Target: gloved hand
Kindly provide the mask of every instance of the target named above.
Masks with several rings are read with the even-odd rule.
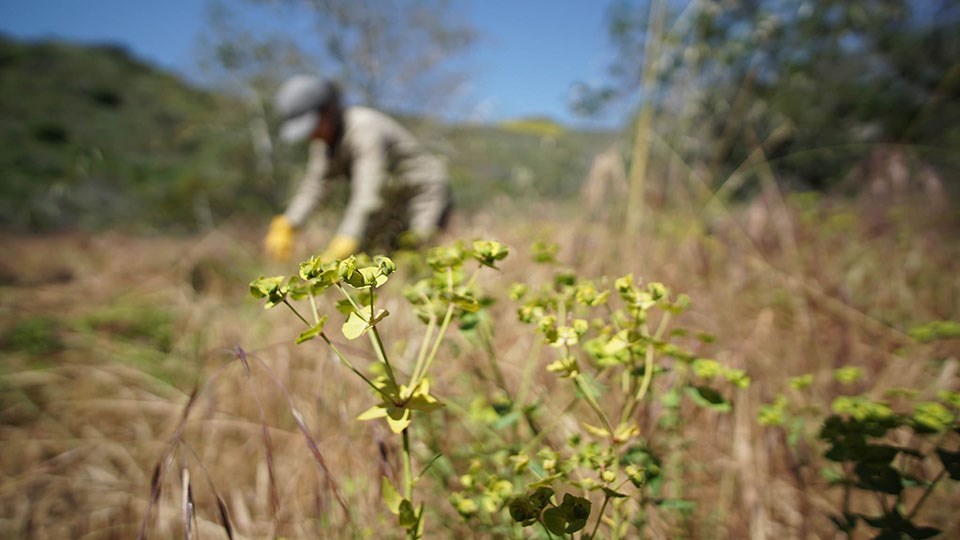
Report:
[[[320,257],[321,261],[326,261],[345,258],[355,253],[359,247],[359,241],[352,237],[345,235],[337,234],[330,242],[325,250]]]
[[[284,261],[288,260],[291,254],[294,237],[297,229],[282,215],[278,215],[272,221],[268,232],[264,240],[263,245],[265,250],[269,256],[278,261]]]

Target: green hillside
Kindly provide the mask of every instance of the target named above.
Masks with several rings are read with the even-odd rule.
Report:
[[[0,214],[0,227],[37,230],[77,226],[93,228],[116,226],[184,231],[234,216],[262,215],[278,210],[293,187],[304,156],[303,148],[278,153],[273,177],[257,174],[244,105],[233,98],[196,88],[114,46],[82,46],[54,42],[24,43],[0,37]],[[461,208],[475,208],[496,193],[504,192],[513,197],[560,197],[576,192],[595,152],[610,143],[614,135],[568,131],[553,123],[545,132],[543,119],[512,122],[499,126],[441,125],[407,118],[406,123],[451,159],[451,174]]]
[[[461,206],[472,208],[484,202],[493,192],[506,194],[513,198],[565,198],[578,193],[580,186],[590,167],[594,156],[616,140],[617,133],[564,130],[547,134],[515,129],[516,121],[497,126],[463,125],[450,127],[446,135],[450,148],[447,153],[451,159],[451,177]]]
[[[217,184],[229,185],[237,179],[223,177],[218,165],[238,150],[237,142],[210,137],[226,103],[224,99],[191,88],[181,81],[134,58],[121,48],[110,46],[81,47],[50,42],[29,44],[0,39],[0,172],[4,176],[0,194],[0,223],[5,226],[46,228],[77,224],[94,227],[129,220],[146,223],[172,223],[186,221],[193,209],[182,207],[185,192],[216,191]]]

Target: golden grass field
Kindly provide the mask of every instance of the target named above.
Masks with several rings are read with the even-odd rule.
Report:
[[[386,426],[354,419],[374,401],[365,387],[316,342],[293,345],[300,328],[294,315],[279,309],[267,312],[248,294],[247,283],[261,274],[295,273],[296,261],[284,266],[262,259],[259,224],[233,223],[196,236],[133,235],[115,232],[0,237],[0,328],[4,328],[0,384],[0,538],[24,538],[184,538],[183,485],[192,489],[197,538],[225,538],[219,499],[236,538],[400,538],[402,533],[380,500],[380,477],[397,466],[398,443]],[[543,367],[551,360],[531,327],[519,323],[505,290],[512,282],[548,280],[551,270],[532,264],[528,248],[535,239],[558,243],[560,261],[584,277],[617,276],[630,272],[688,294],[694,305],[680,320],[684,327],[716,335],[710,354],[725,364],[745,369],[754,383],[733,396],[734,411],[726,415],[690,408],[682,443],[671,446],[671,479],[665,489],[697,504],[689,516],[651,509],[645,536],[652,538],[782,539],[839,538],[828,518],[840,495],[817,472],[822,463],[812,424],[793,447],[781,432],[757,424],[757,408],[783,390],[789,377],[811,372],[816,383],[795,400],[825,412],[840,389],[830,376],[834,367],[862,366],[867,376],[857,389],[879,398],[890,388],[910,387],[929,397],[939,389],[958,390],[959,342],[918,343],[907,334],[910,327],[931,321],[960,319],[960,232],[955,215],[931,213],[924,204],[861,205],[849,202],[779,199],[706,218],[688,211],[657,209],[646,214],[642,232],[627,238],[615,217],[585,222],[574,207],[548,203],[459,217],[446,239],[496,238],[512,249],[500,272],[484,273],[481,286],[493,298],[495,357],[512,391],[524,380],[529,397],[559,415],[573,393]],[[435,415],[412,451],[422,464],[435,450],[454,457],[486,434],[472,431],[462,419],[476,399],[497,397],[486,354],[453,331],[446,342],[431,387],[449,405]],[[428,502],[426,538],[478,538],[446,500],[456,484],[459,462],[452,457],[436,474],[417,485],[417,497]],[[383,304],[391,313],[380,330],[400,367],[418,345],[422,325],[403,308],[404,257],[397,257],[400,270],[383,292]],[[943,538],[960,538],[960,492],[955,484],[941,485],[917,520],[944,529]],[[309,228],[298,247],[301,258],[325,240],[321,230]],[[373,359],[364,341],[342,344],[363,366]],[[330,474],[319,467],[309,443],[313,441]],[[299,431],[293,412],[301,414],[310,437]],[[152,507],[152,484],[161,490]],[[877,502],[861,500],[863,512]],[[250,371],[237,358],[242,349]]]

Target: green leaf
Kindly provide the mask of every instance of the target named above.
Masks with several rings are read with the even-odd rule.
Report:
[[[858,519],[857,515],[850,513],[844,513],[843,516],[830,515],[830,519],[840,531],[848,533],[853,531],[856,527]]]
[[[622,330],[615,335],[615,336],[611,338],[603,348],[602,352],[608,356],[613,356],[627,349],[632,344],[629,340],[629,330]]]
[[[479,240],[473,243],[472,257],[483,265],[496,269],[495,262],[503,259],[508,255],[509,251],[507,247],[495,241]]]
[[[555,492],[552,488],[545,486],[539,486],[529,497],[530,503],[539,511],[546,507]]]
[[[561,479],[563,476],[561,473],[556,474],[544,477],[537,481],[529,484],[527,486],[528,489],[536,489],[542,487],[550,487],[554,481]]]
[[[543,513],[543,522],[545,527],[553,534],[561,535],[565,534],[568,521],[562,511],[557,507],[547,508]]]
[[[532,525],[536,522],[540,514],[540,509],[535,506],[526,495],[522,495],[509,500],[508,509],[512,519],[525,527]]]
[[[881,530],[881,534],[874,538],[898,540],[905,535],[914,539],[927,539],[939,535],[942,531],[932,527],[920,527],[916,525],[908,519],[904,518],[896,508],[878,517],[861,516],[867,524],[873,527]]]
[[[299,268],[299,276],[305,280],[311,280],[318,276],[322,273],[322,264],[320,258],[317,256],[313,256],[306,261],[300,263]]]
[[[778,394],[773,403],[761,405],[758,409],[758,420],[761,425],[768,426],[780,426],[784,425],[787,419],[786,414],[786,410],[788,402],[785,396]]]
[[[891,408],[886,403],[876,400],[864,395],[848,396],[845,395],[836,397],[831,404],[831,410],[836,413],[848,415],[859,421],[885,421],[895,420],[896,418]]]
[[[494,422],[492,423],[490,427],[495,430],[501,430],[511,426],[517,424],[522,417],[522,413],[519,411],[512,411],[500,417]]]
[[[842,485],[848,483],[847,479],[844,475],[843,471],[835,467],[826,467],[820,470],[820,475],[832,486]]]
[[[582,425],[588,432],[600,438],[608,438],[612,435],[607,429],[589,424],[583,422]]]
[[[951,391],[947,390],[943,390],[938,392],[938,398],[949,406],[953,409],[960,409],[960,392]]]
[[[661,499],[657,501],[657,505],[665,509],[671,509],[683,512],[688,512],[693,510],[696,508],[696,504],[692,501],[683,499]]]
[[[435,270],[443,270],[449,268],[454,268],[459,267],[462,263],[465,255],[463,249],[458,246],[441,246],[430,249],[427,254],[427,264]]]
[[[634,464],[629,464],[624,470],[631,482],[635,487],[640,488],[646,481],[646,472],[644,468]]]
[[[411,409],[391,407],[387,409],[387,414],[386,418],[389,426],[394,433],[398,434],[408,427],[412,421]]]
[[[720,375],[723,371],[723,366],[717,361],[713,359],[703,358],[698,358],[693,361],[692,368],[696,376],[706,380],[711,380]]]
[[[386,256],[382,255],[378,255],[374,257],[374,263],[376,264],[382,275],[387,276],[393,273],[398,269],[394,261],[390,258]]]
[[[425,526],[425,520],[423,519],[424,511],[424,503],[421,503],[418,508],[417,513],[417,520],[416,527],[412,529],[414,539],[422,539]]]
[[[443,406],[439,401],[429,394],[429,383],[428,379],[424,379],[420,384],[411,397],[406,401],[405,406],[410,409],[419,410],[425,412],[430,412]]]
[[[312,339],[316,337],[322,333],[325,324],[327,319],[325,314],[316,325],[309,329],[301,333],[296,340],[296,343],[299,344]]]
[[[543,264],[556,262],[556,256],[559,251],[559,244],[538,240],[533,243],[530,250],[534,261]]]
[[[264,308],[269,309],[283,302],[289,292],[289,287],[283,283],[287,278],[281,275],[267,278],[262,276],[250,283],[250,291],[253,296],[257,298],[266,298],[267,302]]]
[[[380,322],[391,313],[385,309],[381,309],[376,312],[373,318],[370,322],[370,327],[374,326]]]
[[[577,532],[585,527],[590,514],[592,504],[590,500],[582,497],[571,496],[570,494],[565,494],[561,507],[569,507],[570,522],[567,527],[566,532],[571,533]]]
[[[471,313],[476,312],[480,310],[480,303],[475,297],[469,294],[455,294],[452,301],[457,307],[466,312]]]
[[[602,489],[606,496],[610,498],[626,498],[627,496],[626,494],[620,493],[604,486]]]
[[[933,321],[924,325],[911,328],[909,331],[910,336],[921,342],[926,343],[939,340],[960,338],[960,322],[948,320],[942,321]]]
[[[395,515],[399,515],[401,504],[404,500],[392,483],[386,476],[382,476],[382,490],[381,488],[384,503],[385,503],[390,511]]]
[[[479,314],[475,312],[467,312],[460,318],[459,325],[460,330],[465,333],[469,332],[477,327],[481,321],[481,318]]]
[[[954,420],[953,414],[945,407],[942,404],[935,402],[916,403],[912,419],[917,424],[921,431],[940,432],[947,430]]]
[[[899,472],[886,464],[869,462],[861,462],[856,465],[855,470],[862,488],[866,489],[895,495],[900,493],[903,489],[901,478]]]
[[[862,368],[855,366],[846,366],[835,369],[834,374],[835,380],[843,384],[852,384],[860,380],[864,377],[864,371]]]
[[[358,270],[350,284],[358,288],[367,287],[372,287],[376,288],[381,286],[389,279],[379,268],[373,267],[366,267],[358,269]]]
[[[467,518],[476,514],[480,509],[480,507],[474,499],[464,497],[459,493],[455,493],[451,496],[450,501],[460,515]]]
[[[418,521],[417,513],[415,512],[412,503],[408,500],[404,499],[399,503],[398,518],[399,525],[405,528],[410,529],[416,526]]]
[[[347,258],[340,261],[337,268],[337,274],[339,279],[349,283],[357,269],[357,262],[355,256],[352,255]]]
[[[685,389],[688,396],[699,406],[724,413],[729,412],[732,408],[731,404],[715,389],[705,386],[689,386]]]
[[[916,540],[923,540],[935,537],[941,534],[942,530],[933,527],[913,526],[906,532],[910,537]]]
[[[952,480],[960,481],[960,451],[955,452],[951,452],[943,448],[937,448],[936,451],[948,474]]]
[[[560,506],[549,508],[543,512],[543,521],[548,530],[558,535],[575,533],[585,527],[590,514],[591,502],[587,499],[566,493]]]
[[[342,326],[342,333],[347,339],[352,340],[364,334],[369,328],[369,326],[366,321],[355,312],[351,312]]]
[[[580,374],[580,367],[577,359],[573,356],[565,356],[554,361],[546,366],[546,370],[549,372],[556,373],[562,378],[570,378]]]
[[[860,451],[856,460],[861,463],[866,463],[874,465],[883,466],[889,465],[894,459],[901,449],[892,446],[879,444],[870,444]]]
[[[386,417],[388,414],[387,410],[389,406],[388,404],[381,403],[370,408],[358,416],[356,420],[366,421]]]

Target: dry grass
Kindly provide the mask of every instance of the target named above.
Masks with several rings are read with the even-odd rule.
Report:
[[[288,271],[259,261],[257,231],[226,226],[200,238],[130,237],[118,233],[38,238],[0,238],[5,251],[0,322],[6,330],[38,317],[54,321],[45,337],[60,345],[37,353],[4,345],[0,398],[0,536],[30,538],[133,538],[143,530],[146,537],[325,538],[397,538],[393,519],[380,504],[379,476],[395,474],[397,448],[387,429],[353,420],[372,403],[367,391],[318,344],[292,345],[300,327],[289,312],[264,312],[246,293],[246,283],[258,274]],[[957,389],[956,361],[930,360],[960,357],[956,342],[923,347],[904,333],[912,325],[939,319],[960,319],[960,256],[956,223],[907,207],[875,209],[823,203],[806,210],[769,197],[759,209],[723,215],[709,222],[660,209],[648,217],[643,233],[629,240],[615,233],[617,225],[564,219],[565,208],[548,204],[462,219],[452,236],[496,238],[514,249],[499,275],[487,274],[483,286],[501,301],[493,306],[497,357],[511,391],[527,380],[529,395],[543,400],[548,411],[565,407],[570,395],[546,372],[531,328],[518,324],[503,291],[510,282],[546,279],[549,270],[531,264],[526,249],[535,238],[559,242],[561,260],[584,277],[633,273],[689,294],[695,303],[681,324],[719,337],[711,349],[718,359],[747,370],[755,384],[735,398],[735,413],[724,416],[692,410],[677,471],[683,478],[667,488],[699,503],[690,521],[665,513],[650,516],[650,538],[834,538],[827,516],[837,499],[811,466],[821,461],[808,442],[791,449],[778,434],[755,423],[756,409],[782,389],[788,377],[812,372],[819,383],[800,400],[824,407],[839,390],[829,380],[832,368],[850,364],[866,368],[865,392],[910,386],[929,394],[937,387]],[[438,450],[454,457],[437,467],[438,477],[474,439],[491,435],[471,431],[460,415],[476,395],[494,396],[498,390],[483,353],[456,334],[449,341],[432,387],[452,404],[433,423],[438,430],[413,449],[422,463]],[[383,299],[391,313],[382,332],[400,366],[418,350],[419,323],[406,314],[398,286]],[[430,509],[428,537],[474,537],[446,503],[447,487],[431,476],[417,488]],[[960,534],[955,513],[960,494],[947,489],[936,496],[919,520],[945,528],[945,538]],[[343,345],[365,366],[372,353],[352,341]]]

